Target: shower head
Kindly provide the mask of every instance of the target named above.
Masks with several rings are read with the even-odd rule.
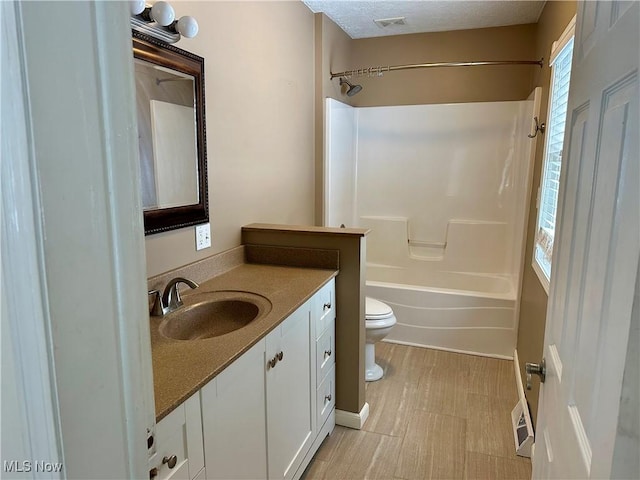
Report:
[[[362,90],[362,86],[360,85],[354,85],[352,84],[344,78],[342,77],[341,76],[339,81],[341,86],[344,84],[348,85],[347,96],[353,96],[360,92]]]

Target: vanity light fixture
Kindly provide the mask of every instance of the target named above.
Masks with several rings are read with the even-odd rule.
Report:
[[[168,2],[162,1],[158,1],[150,6],[146,4],[144,0],[130,0],[131,24],[132,29],[154,37],[166,43],[175,43],[181,39],[181,35],[187,38],[192,38],[196,36],[198,32],[198,24],[195,18],[191,16],[183,16],[176,20],[174,9]]]

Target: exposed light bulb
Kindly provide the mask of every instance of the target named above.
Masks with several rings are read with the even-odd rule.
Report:
[[[183,16],[177,21],[176,28],[177,32],[183,36],[188,38],[192,38],[196,36],[199,30],[198,24],[195,18],[191,16]]]
[[[145,0],[130,0],[129,5],[130,3],[130,10],[132,15],[138,15],[144,11],[145,7]]]
[[[175,17],[175,13],[173,9],[170,4],[164,1],[158,1],[151,7],[151,19],[157,23],[162,26],[168,26],[173,22]]]

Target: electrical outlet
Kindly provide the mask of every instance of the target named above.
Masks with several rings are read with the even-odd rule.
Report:
[[[200,250],[211,247],[210,223],[195,226],[196,236],[196,250]]]

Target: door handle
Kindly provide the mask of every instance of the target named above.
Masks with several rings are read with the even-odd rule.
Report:
[[[176,455],[172,455],[169,457],[165,456],[162,460],[162,464],[167,464],[169,469],[173,469],[176,466],[177,462],[177,457]]]
[[[540,382],[543,383],[545,382],[546,374],[546,362],[544,358],[543,358],[540,364],[530,363],[527,362],[525,365],[526,377],[526,386],[527,390],[531,390],[532,386],[532,375],[534,374],[540,376]]]

